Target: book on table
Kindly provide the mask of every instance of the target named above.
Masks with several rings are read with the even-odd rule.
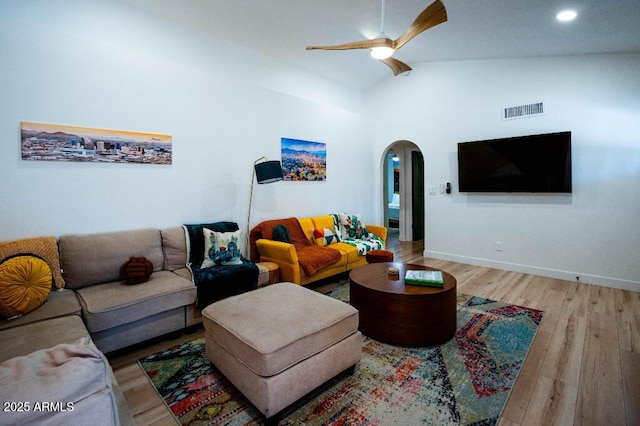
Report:
[[[405,276],[405,280],[404,280],[406,284],[427,286],[444,288],[444,279],[442,271],[425,270],[407,270]]]

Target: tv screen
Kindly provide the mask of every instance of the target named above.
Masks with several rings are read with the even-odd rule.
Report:
[[[460,192],[539,192],[568,193],[572,192],[571,166],[571,131],[563,132],[458,143],[458,175]]]

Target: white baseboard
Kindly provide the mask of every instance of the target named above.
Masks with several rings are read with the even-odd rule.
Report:
[[[486,259],[462,256],[445,253],[423,250],[423,256],[436,259],[487,267],[504,270],[524,273],[569,281],[591,284],[631,291],[640,292],[640,281],[622,280],[615,278],[592,275],[576,272],[549,269],[526,265],[495,261]]]

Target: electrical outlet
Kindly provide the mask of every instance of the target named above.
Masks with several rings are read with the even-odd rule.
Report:
[[[503,250],[503,246],[502,242],[496,242],[495,245],[495,250],[501,252]]]

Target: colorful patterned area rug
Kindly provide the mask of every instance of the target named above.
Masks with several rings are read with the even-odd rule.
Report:
[[[406,348],[387,345],[365,337],[363,344],[363,355],[353,375],[339,375],[281,412],[280,425],[496,425],[543,317],[542,311],[465,295],[458,295],[457,330],[454,339],[439,346],[415,348]],[[171,348],[139,360],[139,364],[178,421],[183,425],[262,425],[265,419],[206,358],[204,337]],[[328,294],[348,303],[348,285],[342,285]]]

